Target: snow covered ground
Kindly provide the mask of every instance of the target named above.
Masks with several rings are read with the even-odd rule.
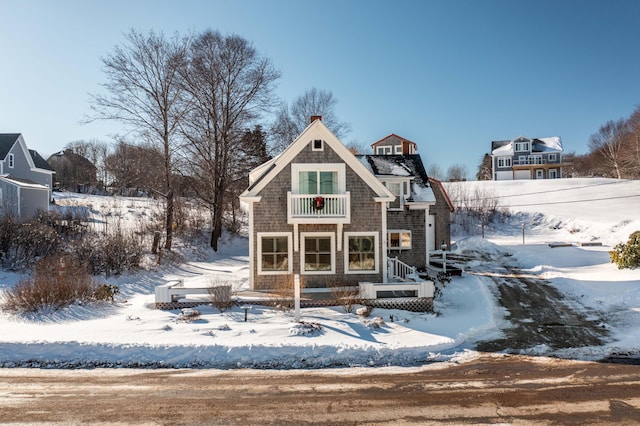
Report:
[[[102,366],[242,368],[315,368],[357,366],[404,366],[474,356],[474,342],[500,336],[500,329],[509,325],[503,309],[496,302],[486,277],[468,274],[452,279],[435,305],[436,314],[413,313],[397,310],[375,309],[369,318],[362,318],[339,307],[302,309],[302,321],[321,325],[321,330],[305,334],[293,320],[293,313],[253,305],[246,316],[240,306],[222,313],[213,307],[199,306],[200,317],[192,321],[181,320],[180,311],[153,310],[154,286],[175,279],[184,279],[187,285],[229,282],[237,290],[248,289],[248,251],[246,238],[225,239],[221,251],[169,268],[150,268],[140,273],[106,280],[122,289],[115,305],[73,306],[58,312],[28,317],[0,313],[0,366],[75,368]],[[468,193],[476,187],[500,197],[500,206],[509,208],[510,217],[486,227],[484,240],[477,229],[466,234],[456,230],[454,251],[473,250],[485,253],[508,253],[527,272],[547,280],[572,300],[602,314],[611,333],[610,341],[601,347],[542,354],[585,359],[600,359],[615,353],[640,353],[640,270],[620,270],[609,262],[608,250],[640,228],[640,181],[623,181],[604,179],[566,179],[550,181],[470,182],[446,185],[452,194],[458,192],[452,185],[465,186]],[[91,214],[100,215],[100,207],[110,203],[110,199],[59,194],[59,204],[90,205]],[[135,199],[119,199],[120,218],[135,219],[143,210],[157,208]],[[0,290],[9,288],[19,280],[19,274],[0,270]],[[576,242],[572,247],[550,248],[549,242]],[[601,242],[604,246],[579,246],[581,242]],[[522,244],[522,223],[525,230],[525,244]]]

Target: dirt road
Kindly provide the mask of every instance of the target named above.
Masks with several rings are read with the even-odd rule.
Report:
[[[88,423],[155,424],[241,424],[245,425],[266,424],[430,424],[437,423],[472,424],[491,423],[582,424],[627,424],[640,422],[640,366],[583,362],[501,355],[488,355],[471,362],[451,365],[439,364],[405,370],[365,369],[329,370],[304,372],[288,371],[151,370],[56,370],[12,369],[0,370],[0,423],[84,424]]]

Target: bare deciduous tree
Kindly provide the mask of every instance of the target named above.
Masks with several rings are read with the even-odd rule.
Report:
[[[337,138],[342,138],[348,134],[351,129],[350,124],[338,120],[335,111],[337,100],[330,91],[322,90],[313,87],[294,100],[290,108],[286,104],[281,106],[277,113],[276,119],[270,130],[272,142],[272,149],[274,153],[278,153],[282,151],[306,128],[310,121],[310,116],[322,116],[322,121],[332,132]]]
[[[280,74],[272,65],[270,60],[260,56],[254,47],[245,39],[237,35],[223,36],[217,32],[207,31],[196,37],[191,46],[187,63],[181,70],[182,86],[189,96],[190,109],[186,120],[181,123],[182,132],[186,140],[185,151],[189,157],[190,174],[199,178],[193,188],[211,210],[213,226],[210,243],[212,248],[217,251],[218,243],[222,230],[226,194],[233,182],[231,167],[243,142],[244,131],[272,105],[272,91]]]
[[[164,185],[163,164],[163,158],[162,151],[155,145],[144,146],[133,145],[120,140],[117,144],[113,153],[107,159],[107,168],[108,172],[113,179],[112,185],[115,186],[122,195],[130,195],[128,191],[134,190],[136,194],[139,192],[150,192],[157,193],[161,191]]]
[[[443,181],[445,176],[443,171],[439,164],[435,163],[433,163],[428,166],[427,171],[427,176]]]
[[[110,153],[110,145],[106,142],[95,139],[89,140],[80,140],[69,142],[64,149],[70,149],[75,153],[82,156],[90,161],[96,168],[98,181],[104,188],[108,183],[106,164],[107,158]]]
[[[446,178],[449,181],[465,181],[467,178],[467,171],[466,166],[458,164],[454,164],[447,169]]]
[[[622,179],[623,173],[623,163],[624,159],[622,154],[624,143],[624,136],[626,124],[624,120],[609,121],[599,128],[598,133],[592,135],[589,142],[589,146],[592,151],[598,152],[605,163],[613,172],[616,179]]]
[[[107,93],[92,95],[92,109],[95,114],[94,118],[122,121],[139,137],[162,148],[164,180],[163,194],[167,200],[165,216],[165,228],[166,232],[165,249],[171,249],[173,232],[174,199],[173,170],[173,150],[176,145],[176,133],[177,127],[184,113],[183,93],[178,82],[179,71],[182,67],[188,51],[189,43],[187,39],[176,36],[170,39],[152,31],[145,35],[133,30],[125,35],[126,43],[122,46],[116,46],[114,52],[102,59],[107,81],[103,86]]]

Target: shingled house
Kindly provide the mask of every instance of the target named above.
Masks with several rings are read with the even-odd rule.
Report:
[[[337,284],[348,287],[383,284],[388,287],[376,287],[375,298],[383,294],[392,282],[414,280],[427,282],[433,297],[433,283],[399,272],[398,262],[415,272],[415,268],[400,261],[400,255],[407,260],[415,260],[418,267],[427,266],[428,248],[435,245],[429,241],[429,213],[440,197],[432,188],[442,186],[428,178],[417,156],[407,155],[406,174],[399,176],[389,173],[385,165],[394,166],[398,157],[369,156],[357,157],[325,126],[320,117],[312,117],[312,122],[284,152],[250,172],[250,186],[239,198],[249,206],[249,233],[250,285],[252,289],[270,291],[295,274],[304,279],[305,291],[329,291]],[[449,233],[435,229],[443,240],[448,243]],[[402,222],[400,216],[410,217],[410,222]],[[411,167],[421,168],[423,172],[411,171]]]

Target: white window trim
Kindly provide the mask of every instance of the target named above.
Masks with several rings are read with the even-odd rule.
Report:
[[[291,232],[257,232],[257,271],[258,275],[280,275],[291,274],[293,270],[293,240]],[[284,271],[262,271],[262,237],[287,237],[288,250],[288,270]]]
[[[14,168],[15,160],[14,154],[13,153],[9,153],[7,157],[7,164],[9,168]]]
[[[379,248],[378,233],[366,232],[344,232],[344,274],[374,274],[379,272]],[[375,266],[373,270],[359,270],[351,271],[349,268],[349,237],[355,236],[374,236],[374,254]]]
[[[323,151],[324,147],[324,141],[321,139],[313,139],[311,142],[312,151]],[[316,148],[315,143],[316,141],[320,141],[320,147],[318,148]]]
[[[396,145],[395,148],[395,154],[402,154],[402,146],[400,145]]]
[[[516,142],[515,145],[515,152],[529,152],[529,142]]]
[[[498,167],[501,168],[505,168],[512,167],[512,161],[511,157],[498,157]],[[502,161],[502,166],[501,164]]]
[[[548,157],[548,161],[551,162],[556,162],[557,160],[557,156],[554,152],[553,154],[549,154]]]
[[[291,166],[291,180],[292,186],[291,191],[294,195],[299,193],[299,173],[305,171],[316,171],[320,172],[325,171],[333,171],[337,172],[338,178],[338,194],[345,194],[346,190],[346,168],[345,163],[293,163]]]
[[[396,183],[400,185],[400,190],[401,194],[399,196],[399,207],[390,207],[391,203],[388,203],[388,207],[387,210],[392,211],[400,211],[404,209],[405,200],[410,194],[411,182],[411,178],[390,178],[380,179],[384,186],[388,188],[387,183]],[[399,195],[393,194],[397,196]]]
[[[300,232],[300,271],[301,275],[335,275],[336,271],[336,256],[335,233],[331,232]],[[331,270],[327,271],[305,271],[305,256],[306,252],[305,241],[305,237],[330,237],[331,253]]]
[[[387,244],[388,250],[398,251],[407,250],[411,250],[413,245],[413,238],[412,231],[407,229],[392,229],[387,231]],[[391,241],[390,234],[397,233],[401,234],[399,240],[402,245],[402,233],[408,233],[409,235],[410,247],[402,247],[401,245],[397,247],[391,247]]]

